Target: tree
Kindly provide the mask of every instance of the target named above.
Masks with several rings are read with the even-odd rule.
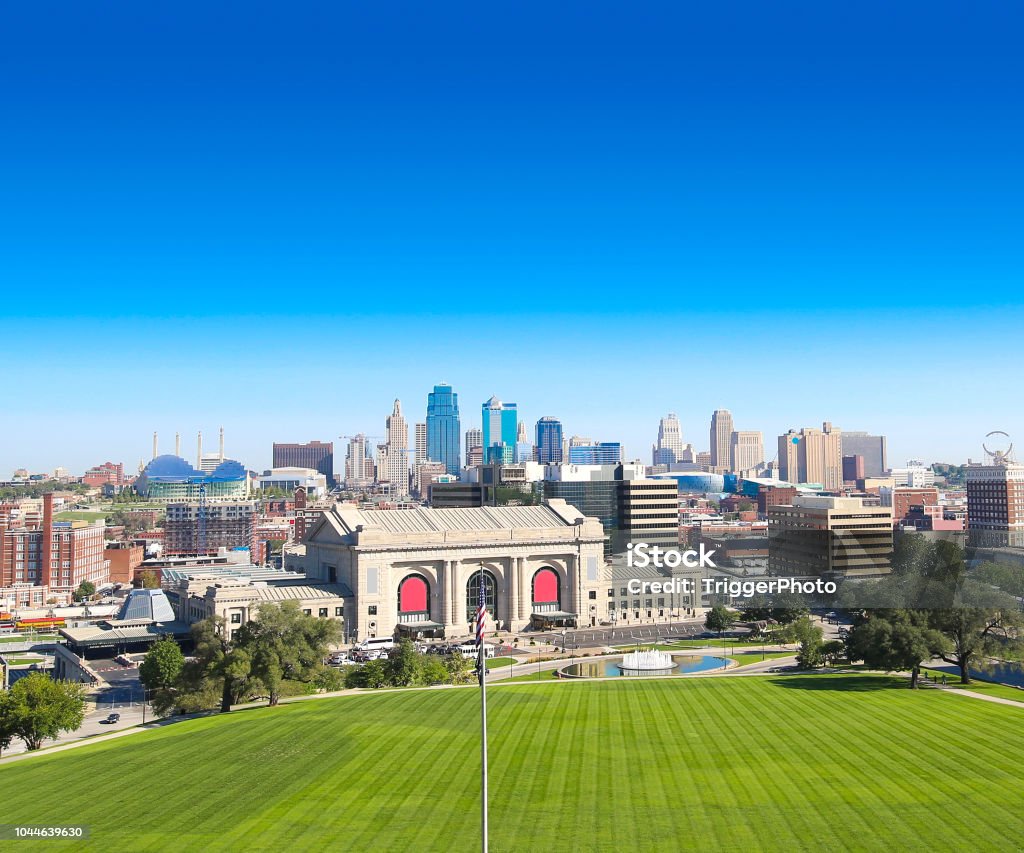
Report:
[[[734,618],[734,614],[723,605],[715,605],[707,614],[705,622],[705,628],[710,631],[715,631],[719,636],[732,625]]]
[[[801,645],[796,656],[799,666],[806,668],[816,668],[822,666],[824,662],[822,651],[823,629],[819,626],[814,624],[807,615],[798,618],[788,626],[785,633],[790,642],[796,642]]]
[[[839,640],[833,640],[822,643],[820,650],[821,655],[826,665],[831,666],[836,666],[846,655],[846,644]]]
[[[139,669],[139,678],[143,685],[154,693],[154,705],[162,709],[166,709],[173,704],[172,692],[180,677],[185,664],[185,659],[177,643],[171,638],[165,636],[156,642],[147,653]],[[158,701],[156,694],[165,694]]]
[[[91,582],[86,580],[81,582],[74,594],[75,601],[83,601],[92,597],[96,591],[96,586]]]
[[[320,668],[329,648],[342,640],[342,627],[337,621],[312,617],[303,613],[296,601],[286,601],[281,603],[264,603],[260,605],[255,619],[239,629],[235,644],[250,657],[252,677],[260,682],[267,692],[270,706],[278,705],[282,683],[285,679],[310,680]]]
[[[449,683],[456,685],[467,684],[472,680],[473,667],[471,661],[463,657],[459,652],[447,656],[444,663],[448,674]]]
[[[342,689],[346,686],[344,674],[339,670],[333,667],[327,666],[323,666],[313,679],[313,682],[318,690],[326,692],[334,692]]]
[[[0,756],[1,758],[4,750],[9,748],[14,736],[16,735],[14,715],[10,707],[12,703],[11,695],[9,691],[0,692]]]
[[[887,671],[911,671],[910,688],[917,689],[921,666],[923,662],[942,652],[945,647],[945,640],[941,633],[929,626],[929,613],[922,611],[899,609],[872,613],[853,627],[847,639],[847,655],[852,660],[862,660],[870,667]]]
[[[391,653],[385,665],[385,670],[388,683],[393,686],[409,686],[417,681],[419,668],[418,655],[412,642],[407,638],[403,638]]]
[[[225,619],[215,616],[192,625],[194,655],[183,667],[176,684],[177,695],[174,702],[181,711],[188,712],[215,708],[219,704],[221,712],[228,712],[244,685],[245,679],[238,660],[233,658],[235,649],[228,635]],[[161,707],[155,700],[154,705],[159,713]]]
[[[963,684],[971,684],[970,669],[990,669],[992,658],[1008,659],[1019,658],[1024,650],[1024,634],[1021,630],[1024,625],[1019,611],[1012,606],[992,608],[964,607],[933,611],[930,616],[931,626],[945,636],[948,642],[946,649],[939,655],[945,662],[955,664],[960,670],[960,679]]]
[[[160,587],[160,581],[155,571],[151,570],[143,570],[138,576],[141,581],[143,589],[156,589]]]
[[[772,619],[783,625],[788,624],[803,615],[810,613],[803,596],[786,593],[782,593],[769,598],[760,596],[750,600],[741,612],[744,620],[761,621]]]
[[[0,738],[3,732],[9,732],[23,739],[29,751],[39,750],[45,740],[57,738],[61,732],[77,730],[83,723],[85,705],[83,685],[75,682],[54,680],[42,672],[33,672],[14,683],[0,708],[3,718],[0,722]]]

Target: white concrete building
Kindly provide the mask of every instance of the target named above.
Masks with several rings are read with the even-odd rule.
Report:
[[[342,584],[353,592],[345,602],[344,618],[348,630],[360,638],[398,634],[450,636],[469,635],[482,573],[491,629],[520,631],[530,626],[595,625],[606,616],[607,603],[598,599],[608,589],[603,554],[604,532],[598,519],[586,518],[566,501],[554,499],[542,506],[370,511],[339,505],[326,512],[306,538],[305,574],[311,582]]]

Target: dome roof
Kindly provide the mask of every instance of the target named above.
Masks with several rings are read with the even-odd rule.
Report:
[[[196,470],[183,458],[170,454],[164,454],[156,457],[147,464],[142,475],[150,479],[156,478],[181,479],[203,476],[202,472]]]
[[[216,467],[210,474],[208,480],[236,480],[245,479],[247,475],[244,467],[238,462],[234,460],[225,460]]]

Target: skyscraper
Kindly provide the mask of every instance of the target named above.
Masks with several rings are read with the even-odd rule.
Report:
[[[887,470],[886,449],[886,436],[871,435],[862,431],[843,431],[841,442],[841,454],[845,456],[854,456],[858,455],[863,457],[864,477],[872,477],[880,476]]]
[[[493,395],[482,407],[484,460],[488,463],[510,464],[514,461],[518,419],[517,418],[517,405],[513,403],[504,403]]]
[[[563,462],[563,433],[562,424],[557,418],[546,416],[537,421],[535,433],[537,454],[537,462],[544,464],[557,464]]]
[[[824,489],[831,490],[840,488],[843,482],[842,463],[842,431],[825,421],[822,429],[804,428],[797,432],[793,430],[778,438],[778,452],[781,480],[796,483],[820,483]]]
[[[408,428],[401,410],[401,403],[397,398],[394,402],[393,412],[386,420],[386,430],[387,440],[382,457],[383,466],[379,466],[377,474],[378,479],[387,479],[397,494],[402,495],[407,494],[409,489],[408,454]]]
[[[731,451],[732,446],[733,420],[730,410],[718,409],[713,413],[710,430],[710,452],[712,468],[717,470],[732,471],[734,468]]]
[[[755,468],[764,461],[763,437],[761,431],[733,431],[731,438],[732,469],[736,471],[744,471]]]
[[[273,443],[272,468],[295,467],[313,469],[326,476],[328,485],[333,487],[335,481],[333,469],[334,465],[333,442],[312,441],[304,444],[294,443]]]
[[[473,427],[468,429],[465,434],[465,452],[468,465],[470,456],[472,450],[483,447],[483,434],[480,428]]]
[[[676,413],[670,413],[660,420],[657,441],[652,450],[652,465],[672,465],[682,461],[683,444],[680,425]]]
[[[535,450],[533,445],[528,436],[524,420],[517,423],[517,431],[515,447],[515,462],[519,463],[524,462],[533,461]]]
[[[448,473],[458,475],[461,468],[461,456],[460,451],[461,429],[457,395],[448,384],[438,384],[428,396],[426,423],[427,453],[430,460],[443,463]]]
[[[369,447],[366,436],[362,433],[350,438],[345,463],[345,480],[347,488],[364,488],[372,484],[374,477],[374,462],[370,455]]]
[[[427,430],[426,423],[420,422],[415,424],[414,429],[414,465],[419,465],[428,460],[427,437]]]

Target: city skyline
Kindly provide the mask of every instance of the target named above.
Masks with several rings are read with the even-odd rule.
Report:
[[[656,444],[660,422],[670,413],[678,419],[682,444],[692,444],[696,452],[707,451],[709,427],[715,410],[704,412],[693,412],[688,416],[667,408],[650,423],[637,424],[634,417],[628,430],[615,431],[614,421],[602,420],[609,428],[593,428],[591,420],[566,425],[565,418],[547,412],[536,417],[520,414],[521,422],[529,425],[528,434],[533,438],[533,428],[542,417],[554,417],[561,422],[565,436],[584,435],[603,442],[622,442],[624,460],[650,463],[650,448]],[[377,439],[387,439],[382,430],[372,429],[389,415],[351,416],[344,422],[352,427],[334,434],[298,434],[312,423],[324,420],[303,419],[304,426],[293,426],[284,434],[267,435],[267,441],[253,438],[252,429],[257,422],[250,420],[246,425],[250,432],[236,434],[231,426],[225,427],[226,457],[240,462],[252,470],[262,471],[272,467],[272,448],[275,443],[324,441],[336,443],[335,471],[343,478],[348,441],[351,436],[364,436],[367,448],[372,448]],[[137,457],[126,453],[94,453],[90,446],[67,444],[65,454],[84,460],[79,465],[65,461],[37,464],[5,464],[4,459],[12,445],[0,444],[0,479],[8,478],[15,469],[25,468],[33,472],[51,472],[59,466],[76,475],[106,461],[124,463],[126,473],[134,475],[137,464],[150,462],[154,430],[159,438],[159,454],[172,453],[172,435],[180,436],[182,457],[188,460],[194,455],[198,432],[214,433],[215,427],[203,421],[201,430],[154,429],[138,437],[119,430],[111,434],[125,436],[128,445],[140,449]],[[902,453],[883,424],[876,420],[866,427],[860,422],[845,428],[836,421],[834,427],[844,431],[862,431],[886,436],[889,443],[888,463],[890,468],[900,467],[911,459],[921,459],[927,464],[939,462],[962,464],[970,458],[977,462],[985,457],[981,446],[986,433],[1000,426],[990,426],[974,437],[974,447],[967,446],[961,457],[929,458],[927,454],[916,452],[913,443],[907,442],[906,454]],[[751,422],[752,407],[729,410],[737,421],[739,416],[745,425],[763,433],[766,463],[775,458],[776,437],[784,436],[789,430],[816,429],[828,419],[790,424],[777,431]],[[422,394],[423,404],[419,407],[403,402],[404,410],[410,413],[406,427],[408,433],[413,424],[426,418],[426,394]],[[463,422],[460,426],[460,442],[469,430],[481,431],[481,425]],[[384,393],[390,411],[404,396]],[[627,434],[640,437],[628,442],[619,437]],[[450,386],[457,398],[461,393],[457,385]],[[644,446],[644,430],[651,435]],[[915,448],[920,449],[925,442],[917,442]]]

